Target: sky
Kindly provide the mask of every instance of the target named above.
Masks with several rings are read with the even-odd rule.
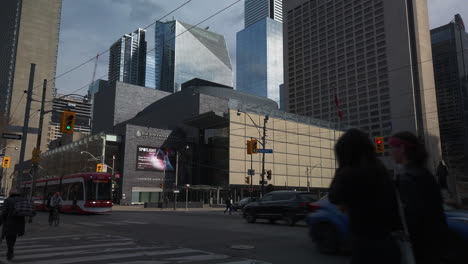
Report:
[[[144,28],[189,0],[63,0],[57,68],[57,76],[105,51],[123,35],[131,32],[138,28]],[[244,0],[192,0],[192,1],[162,20],[163,21],[175,19],[194,25],[202,21],[224,8],[236,2],[233,6],[200,25],[203,29],[209,25],[209,30],[225,36],[233,68],[235,71],[236,53],[236,33],[244,28]],[[430,24],[430,29],[449,23],[458,12],[468,25],[468,6],[464,0],[427,0],[428,4]],[[91,83],[95,64],[94,60],[75,70],[57,79],[56,86],[60,94],[78,93],[84,95],[87,91],[87,86]],[[108,65],[108,53],[99,57],[95,79],[107,79]],[[154,25],[147,29],[148,49],[154,48]]]

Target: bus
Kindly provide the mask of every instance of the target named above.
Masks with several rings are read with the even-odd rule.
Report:
[[[35,190],[32,197],[36,210],[47,210],[47,204],[48,198],[57,192],[61,193],[63,201],[61,212],[80,213],[87,214],[112,212],[112,193],[111,195],[112,183],[111,174],[103,173],[96,173],[80,173],[53,178],[46,178],[37,180]],[[22,192],[28,195],[31,193],[31,187],[32,181],[21,183]]]

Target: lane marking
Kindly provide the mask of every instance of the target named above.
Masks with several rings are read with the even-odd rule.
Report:
[[[230,258],[230,256],[218,254],[210,254],[206,255],[202,255],[188,256],[181,257],[165,258],[164,260],[172,261],[176,261],[178,263],[190,262],[203,261],[214,260],[225,259]]]

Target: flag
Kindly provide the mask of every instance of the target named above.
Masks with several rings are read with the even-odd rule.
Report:
[[[342,119],[343,119],[344,116],[342,110],[340,108],[338,95],[337,94],[335,90],[335,94],[334,99],[335,105],[337,109],[337,113],[339,118]]]

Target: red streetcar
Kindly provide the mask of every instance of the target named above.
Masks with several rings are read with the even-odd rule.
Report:
[[[77,173],[79,174],[67,175],[62,177],[52,178],[48,178],[37,180],[33,200],[37,210],[47,210],[47,204],[48,198],[56,192],[60,192],[63,200],[62,212],[87,213],[104,213],[112,211],[112,196],[111,192],[112,186],[111,174],[103,173]],[[21,185],[24,193],[29,194],[31,191],[31,182],[26,182]]]

